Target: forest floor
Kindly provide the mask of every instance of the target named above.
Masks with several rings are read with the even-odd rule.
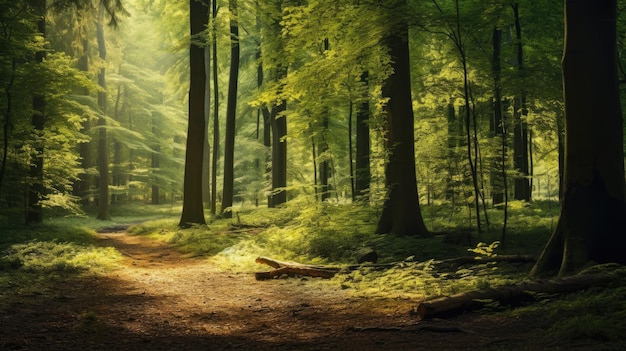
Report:
[[[339,287],[319,283],[317,278],[297,278],[256,281],[253,274],[224,272],[203,259],[186,257],[167,244],[144,237],[118,233],[99,233],[101,246],[114,247],[126,256],[119,267],[103,276],[81,277],[69,280],[61,279],[59,285],[39,293],[29,293],[6,296],[10,304],[0,310],[0,350],[321,350],[588,350],[597,348],[585,340],[555,344],[545,332],[556,321],[543,318],[521,318],[505,314],[469,313],[447,319],[420,321],[409,313],[418,301],[355,297]]]

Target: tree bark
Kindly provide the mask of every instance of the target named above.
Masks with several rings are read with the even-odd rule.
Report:
[[[557,226],[533,270],[534,275],[557,272],[561,275],[570,274],[578,270],[590,261],[626,263],[626,200],[626,192],[624,179],[623,123],[618,88],[616,30],[617,6],[616,0],[598,2],[591,0],[580,1],[566,0],[565,5],[565,50],[562,63],[565,105],[565,166],[560,217]]]
[[[412,106],[410,75],[408,32],[408,24],[402,18],[391,28],[387,41],[392,62],[393,73],[386,81],[382,90],[383,96],[389,99],[384,108],[386,135],[386,147],[389,153],[389,157],[385,167],[385,184],[387,188],[388,196],[383,206],[383,210],[376,229],[376,233],[392,233],[400,235],[410,235],[425,236],[429,234],[422,217],[419,202],[416,177],[414,141],[414,116]],[[405,7],[406,2],[402,0],[396,2],[399,8]]]
[[[326,278],[331,278],[338,273],[342,269],[339,267],[334,267],[314,265],[310,265],[293,262],[280,261],[264,257],[258,257],[256,260],[257,263],[264,264],[271,266],[274,270],[267,272],[259,272],[255,273],[256,280],[264,280],[276,278],[282,276],[283,274],[290,275],[296,275]]]
[[[498,137],[502,134],[503,115],[501,85],[501,56],[502,30],[494,26],[493,35],[493,54],[492,65],[494,86],[493,109],[493,117],[490,124],[490,127],[493,137],[499,139]],[[492,171],[490,176],[491,182],[492,203],[495,205],[502,203],[504,199],[503,179],[499,176],[504,173],[499,171],[505,168],[505,164],[501,162],[504,158],[495,154],[492,159]]]
[[[355,195],[365,201],[369,199],[369,191],[371,179],[370,158],[370,132],[369,119],[370,117],[368,72],[364,71],[361,75],[361,83],[364,84],[365,90],[362,98],[362,102],[358,105],[356,116],[356,149],[355,156],[356,160],[355,171]]]
[[[286,189],[287,183],[287,121],[284,113],[287,107],[286,100],[281,100],[274,106],[272,106],[269,119],[271,130],[271,153],[272,157],[271,166],[271,172],[272,176],[271,185],[271,192],[268,198],[268,207],[273,208],[287,202],[287,193]],[[274,52],[268,54],[276,61],[273,73],[273,79],[280,84],[278,94],[280,95],[283,83],[281,81],[287,77],[288,68],[287,63],[279,61],[282,59],[284,48],[280,39],[273,45]],[[269,34],[278,36],[280,38],[283,28],[279,18],[272,18],[269,28]],[[274,5],[273,11],[278,11],[271,16],[273,16],[277,13],[282,13],[284,1],[277,1]]]
[[[188,127],[186,149],[184,180],[183,208],[179,226],[186,227],[195,224],[206,224],[203,207],[202,196],[202,173],[205,120],[204,113],[205,75],[204,48],[202,44],[195,44],[196,40],[202,43],[201,34],[205,29],[208,16],[207,7],[199,0],[190,0],[190,30],[191,36],[194,40],[190,46],[190,75],[189,108]]]
[[[516,63],[521,80],[519,85],[522,87],[519,92],[519,96],[514,99],[514,149],[514,167],[519,173],[514,182],[514,198],[517,200],[531,201],[531,196],[530,179],[528,178],[530,174],[528,140],[528,125],[526,120],[528,112],[526,100],[526,93],[524,90],[524,75],[523,48],[519,15],[519,4],[516,3],[512,5],[514,14],[517,52]]]
[[[223,192],[221,216],[225,218],[232,218],[231,208],[233,203],[234,191],[234,157],[235,135],[237,93],[239,70],[239,57],[240,53],[239,38],[239,32],[237,14],[237,0],[229,0],[230,17],[231,53],[229,83],[226,118],[224,162]]]
[[[212,23],[212,57],[213,89],[214,100],[213,121],[213,146],[211,170],[211,202],[210,211],[212,215],[215,215],[217,211],[217,168],[220,151],[220,137],[219,114],[219,93],[218,70],[217,41],[217,29],[215,24],[217,15],[217,0],[212,0],[212,7],[211,11]]]

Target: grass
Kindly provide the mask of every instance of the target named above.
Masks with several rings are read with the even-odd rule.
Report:
[[[0,239],[0,290],[36,291],[46,288],[46,281],[89,274],[100,274],[114,267],[120,256],[114,249],[96,246],[95,230],[99,227],[130,223],[129,233],[167,242],[191,256],[202,256],[226,270],[240,272],[249,272],[268,269],[255,264],[254,259],[259,256],[310,263],[341,265],[354,264],[354,252],[363,247],[371,247],[379,253],[379,263],[400,262],[393,267],[385,270],[362,268],[338,275],[323,284],[333,284],[359,296],[412,299],[416,301],[441,295],[517,282],[526,278],[530,265],[514,265],[486,263],[467,266],[447,266],[438,264],[438,260],[467,255],[521,254],[538,255],[546,242],[556,222],[558,207],[555,203],[535,202],[531,204],[512,203],[504,245],[489,245],[502,239],[502,210],[489,210],[491,224],[481,233],[472,232],[473,245],[447,245],[441,235],[425,238],[404,237],[373,234],[379,213],[374,209],[359,205],[322,204],[300,200],[278,209],[258,208],[241,210],[231,219],[211,219],[207,225],[183,229],[178,228],[180,208],[173,206],[127,206],[114,209],[114,221],[103,222],[87,218],[55,218],[40,226],[2,228]],[[541,303],[506,312],[516,316],[544,316],[547,321],[560,321],[547,327],[554,342],[579,337],[608,340],[623,340],[621,322],[626,316],[626,284],[618,282],[610,288],[567,295],[542,297]],[[450,210],[444,206],[424,206],[424,216],[431,230],[441,232],[468,230],[466,225],[448,221]],[[314,279],[310,284],[323,283]]]

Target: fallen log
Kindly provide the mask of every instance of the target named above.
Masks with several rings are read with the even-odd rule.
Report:
[[[531,281],[485,289],[469,291],[449,296],[437,298],[419,303],[413,312],[421,319],[425,319],[440,316],[451,315],[466,310],[483,307],[485,301],[498,301],[502,303],[512,303],[526,301],[534,298],[533,293],[541,293],[552,294],[573,292],[599,286],[605,286],[625,276],[624,269],[610,272],[594,273],[583,274],[556,279]]]
[[[365,264],[342,266],[312,265],[288,261],[282,261],[266,257],[257,257],[256,263],[268,265],[275,270],[264,272],[256,272],[255,276],[257,280],[266,280],[275,278],[284,275],[293,276],[297,275],[326,278],[331,278],[341,271],[347,272],[363,268],[367,268],[377,270],[388,269],[402,265],[405,262],[398,262],[382,264]],[[477,258],[473,256],[468,256],[434,261],[435,264],[448,264],[452,265],[479,264],[490,262],[531,262],[535,260],[532,256],[519,255],[510,255],[506,256],[498,256],[482,258]]]
[[[303,264],[294,262],[281,261],[265,257],[258,257],[256,260],[257,263],[269,265],[271,267],[275,269],[267,272],[259,272],[255,273],[256,280],[264,280],[271,279],[285,275],[295,275],[326,278],[331,278],[343,268],[339,267]]]

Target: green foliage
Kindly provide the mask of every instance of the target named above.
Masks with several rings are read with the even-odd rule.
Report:
[[[587,339],[602,341],[620,341],[626,344],[626,338],[623,333],[623,321],[626,316],[626,310],[624,302],[626,298],[626,285],[623,279],[615,282],[607,288],[596,288],[581,292],[565,295],[547,295],[539,296],[541,303],[517,309],[509,312],[513,316],[525,318],[539,318],[550,325],[545,325],[547,342],[557,344],[566,341],[573,341]]]
[[[499,241],[495,241],[488,245],[482,242],[478,243],[475,248],[471,248],[467,250],[476,254],[477,254],[476,258],[478,259],[489,258],[497,256],[496,252],[495,251],[501,243]]]
[[[96,241],[94,228],[102,224],[98,221],[81,218],[60,218],[43,225],[25,227],[21,226],[5,226],[1,227],[0,246],[0,286],[3,282],[12,280],[18,284],[33,284],[30,280],[49,275],[70,276],[81,274],[101,274],[114,268],[121,258],[121,254],[112,248],[98,246]]]
[[[11,246],[2,257],[1,261],[8,262],[10,266],[18,267],[22,270],[26,270],[32,272],[82,272],[86,271],[95,272],[102,272],[113,267],[117,260],[122,256],[112,248],[99,248],[92,246],[84,246],[71,243],[66,243],[54,241],[43,242],[34,240],[23,244],[16,244]]]

